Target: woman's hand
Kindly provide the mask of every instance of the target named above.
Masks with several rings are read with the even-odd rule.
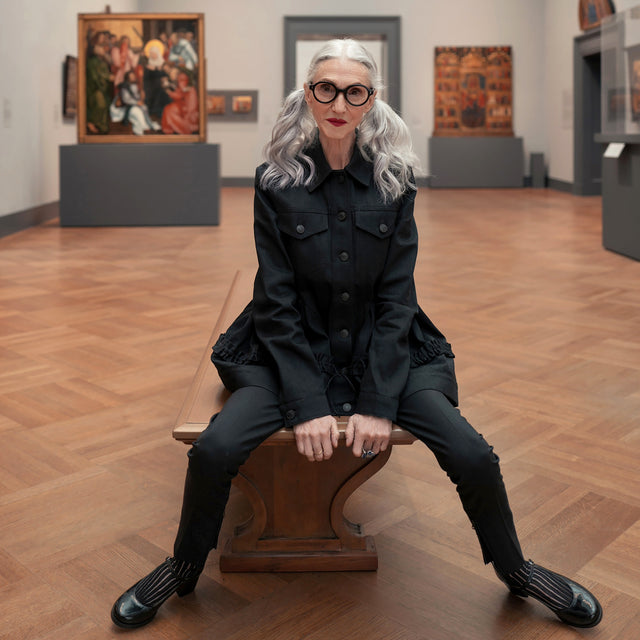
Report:
[[[345,431],[347,448],[353,445],[353,455],[357,457],[361,457],[364,451],[371,451],[375,454],[385,451],[388,445],[392,428],[392,422],[388,419],[365,415],[354,414],[350,417]]]
[[[320,461],[329,459],[333,453],[333,449],[338,446],[339,433],[337,423],[333,416],[328,415],[323,417],[317,418],[298,424],[293,427],[297,448],[300,454],[306,456],[309,461]]]

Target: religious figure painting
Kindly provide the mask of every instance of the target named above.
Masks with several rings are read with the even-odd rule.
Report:
[[[434,91],[435,101],[434,126],[433,136],[512,136],[512,55],[510,46],[496,46],[492,47],[435,47]]]
[[[206,140],[204,57],[204,14],[107,14],[79,14],[78,21],[78,138],[80,143],[105,142],[202,142]]]

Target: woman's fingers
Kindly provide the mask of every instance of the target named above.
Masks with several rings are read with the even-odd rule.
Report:
[[[373,416],[366,416],[355,414],[349,417],[345,433],[347,447],[351,447],[354,456],[358,457],[375,455],[386,450],[389,443],[392,425],[390,420]],[[331,458],[334,448],[338,446],[339,432],[336,420],[333,416],[324,416],[297,425],[293,428],[299,453],[305,456],[309,461],[322,461]]]
[[[293,429],[296,440],[297,450],[310,461],[322,461],[330,458],[333,452],[333,448],[338,444],[338,429],[336,421],[333,416],[325,416],[323,417],[314,419],[295,425]]]
[[[365,457],[372,455],[376,455],[387,448],[389,441],[391,432],[392,424],[390,420],[373,416],[366,416],[355,414],[350,417],[349,424],[353,424],[353,438],[352,451],[354,456],[359,457]],[[349,447],[349,439],[347,439],[347,444]]]

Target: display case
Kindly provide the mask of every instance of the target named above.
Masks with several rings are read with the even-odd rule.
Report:
[[[601,134],[606,135],[615,134],[638,135],[640,140],[640,6],[611,16],[603,20],[601,28],[601,49],[602,112]]]
[[[603,155],[602,172],[602,193],[603,247],[640,261],[640,146],[640,5],[609,17],[601,22],[601,133],[596,135],[596,141],[607,145]]]

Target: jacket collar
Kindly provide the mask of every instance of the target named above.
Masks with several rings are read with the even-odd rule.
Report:
[[[308,191],[312,192],[322,184],[333,171],[329,165],[324,155],[321,144],[316,134],[315,140],[309,147],[305,148],[305,153],[313,160],[316,171],[315,175],[311,183],[307,187]],[[356,142],[349,164],[345,167],[345,171],[353,178],[364,186],[369,186],[372,179],[372,163],[365,159]]]

